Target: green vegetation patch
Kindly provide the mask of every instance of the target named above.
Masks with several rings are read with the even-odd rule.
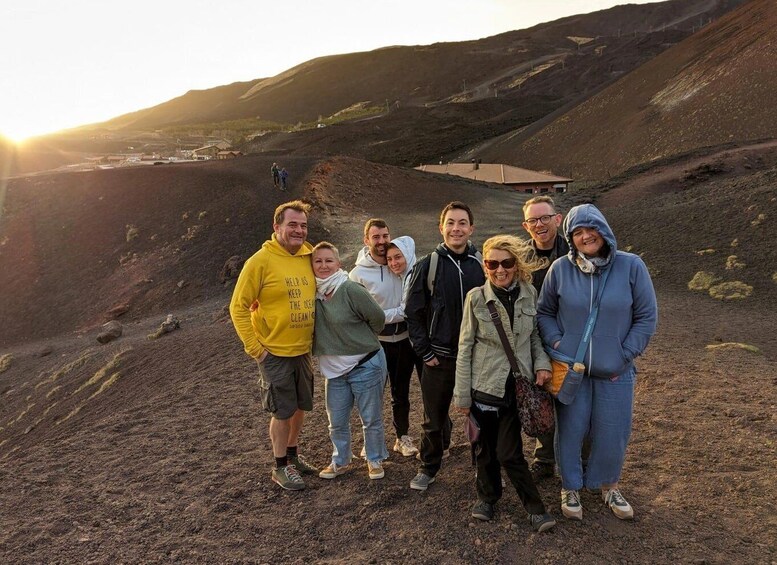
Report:
[[[139,231],[137,227],[129,223],[126,227],[126,240],[128,243],[139,236]]]
[[[727,349],[740,349],[751,352],[757,354],[762,354],[759,348],[755,346],[748,344],[736,342],[723,342],[725,343],[711,344],[707,345],[705,349],[713,351]]]
[[[703,271],[698,271],[687,285],[690,290],[701,291],[705,291],[707,290],[721,280],[720,278],[711,273]]]
[[[94,352],[88,352],[77,359],[63,366],[52,374],[48,379],[40,382],[36,385],[36,389],[45,384],[55,382],[63,376],[85,365],[95,354]]]
[[[109,380],[115,381],[119,374],[116,370],[120,365],[122,359],[127,352],[131,351],[131,348],[119,352],[104,366],[97,371],[90,379],[85,382],[76,390],[74,394],[78,393],[90,386],[94,386],[102,381],[110,374]],[[102,387],[98,392],[98,393],[102,391]]]
[[[762,213],[759,213],[755,220],[754,219],[751,223],[752,226],[757,226],[761,224],[766,219],[766,215]]]
[[[116,382],[120,377],[120,372],[117,371],[111,375],[101,384],[99,389],[92,394],[89,398],[89,401],[106,390]]]
[[[709,288],[709,294],[714,298],[721,300],[730,300],[743,299],[749,297],[752,293],[753,287],[741,281],[731,281],[715,285]]]
[[[746,266],[744,262],[739,261],[737,255],[730,255],[727,259],[725,268],[728,270],[740,269]]]
[[[0,373],[4,372],[10,368],[13,358],[13,354],[4,354],[0,356]]]

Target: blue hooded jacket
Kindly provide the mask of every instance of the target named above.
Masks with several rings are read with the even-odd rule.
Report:
[[[614,378],[633,369],[633,360],[643,352],[656,329],[657,319],[657,305],[655,293],[646,265],[637,255],[617,250],[615,237],[601,212],[590,203],[571,208],[564,221],[563,231],[570,248],[567,258],[555,261],[550,267],[539,296],[537,320],[543,341],[551,356],[563,360],[572,360],[578,349],[585,325],[598,291],[603,270],[610,269],[604,290],[598,316],[584,360],[587,375],[600,378]],[[603,238],[608,248],[607,264],[596,267],[592,273],[585,273],[578,264],[579,257],[572,240],[572,232],[579,227],[594,228]],[[556,350],[552,347],[555,342],[560,342]]]

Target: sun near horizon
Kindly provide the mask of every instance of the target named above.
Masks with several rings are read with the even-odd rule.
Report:
[[[272,16],[293,24],[293,35],[287,26],[258,26],[269,15],[259,2],[239,0],[202,9],[185,0],[173,0],[163,3],[110,4],[97,10],[91,0],[76,0],[66,3],[45,0],[31,3],[6,2],[0,5],[0,50],[10,55],[0,60],[0,74],[9,85],[0,90],[0,134],[15,144],[76,127],[105,121],[168,101],[193,89],[200,90],[275,75],[301,63],[320,56],[372,50],[390,45],[428,45],[436,42],[473,40],[574,14],[592,12],[628,2],[642,4],[656,0],[567,0],[563,3],[539,3],[532,0],[482,0],[475,9],[469,0],[432,0],[420,3],[408,0],[377,4],[374,10],[365,10],[358,0],[336,0],[330,3],[309,3],[302,0],[289,0]],[[345,28],[349,33],[332,33]]]

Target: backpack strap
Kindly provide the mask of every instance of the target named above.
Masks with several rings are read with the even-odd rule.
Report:
[[[434,286],[436,273],[439,259],[439,255],[436,251],[432,251],[430,255],[430,262],[429,269],[427,277],[427,287],[431,295],[435,294],[434,293]]]
[[[427,277],[427,288],[432,296],[434,293],[434,287],[437,268],[440,255],[434,250],[430,255],[430,265]],[[475,257],[482,267],[483,264],[483,257],[479,250],[475,252]]]

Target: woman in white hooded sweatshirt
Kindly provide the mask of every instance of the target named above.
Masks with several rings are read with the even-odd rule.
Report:
[[[385,311],[387,318],[393,315],[404,317],[404,311],[406,303],[407,287],[410,272],[416,263],[415,246],[414,240],[408,236],[401,236],[391,240],[387,247],[386,256],[387,264],[391,272],[402,280],[403,286],[403,296],[399,307]],[[404,355],[399,368],[400,377],[396,383],[392,383],[392,406],[399,406],[400,415],[405,415],[400,423],[399,436],[402,429],[407,430],[409,423],[409,392],[413,366],[420,379],[424,362],[417,356],[410,343],[410,339],[406,337],[406,346],[403,350]],[[404,456],[418,453],[406,431],[404,435],[399,437],[393,450],[402,452]],[[450,441],[450,434],[448,431],[445,443],[446,454]],[[397,410],[394,411],[396,421]]]

